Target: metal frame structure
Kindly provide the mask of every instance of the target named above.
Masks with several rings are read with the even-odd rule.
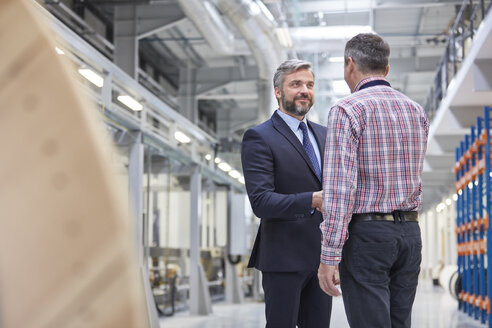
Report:
[[[456,149],[456,162],[455,166],[457,202],[457,226],[456,230],[458,246],[458,271],[461,277],[461,291],[459,295],[459,309],[471,317],[484,323],[488,322],[488,326],[492,328],[492,314],[490,310],[490,299],[488,295],[492,295],[492,272],[487,268],[492,258],[492,230],[488,220],[492,215],[492,180],[490,123],[492,107],[484,107],[484,118],[477,118],[477,125],[471,127],[470,132]]]
[[[464,59],[467,54],[466,44],[467,40],[473,40],[476,29],[486,16],[492,6],[492,2],[485,6],[486,0],[464,0],[455,20],[454,24],[450,27],[445,49],[446,49],[438,64],[434,79],[434,83],[428,95],[424,108],[428,116],[432,119],[439,107],[441,101],[446,95],[446,91],[453,78],[457,73],[459,68],[458,66]]]
[[[86,65],[104,77],[104,85],[99,91],[88,87],[86,89],[93,101],[101,107],[101,111],[107,124],[126,131],[142,130],[144,143],[153,145],[157,148],[165,150],[167,154],[183,163],[190,164],[196,163],[203,167],[205,176],[209,177],[221,183],[230,184],[235,190],[244,191],[244,186],[237,181],[221,173],[216,174],[204,158],[207,153],[213,153],[218,143],[217,139],[203,131],[188,119],[178,113],[144,87],[136,80],[130,76],[68,28],[52,17],[53,16],[38,4],[39,11],[43,14],[61,42],[70,46],[71,52],[65,54],[78,65]],[[144,104],[142,112],[130,112],[113,100],[114,94],[126,93],[132,95]],[[181,130],[191,137],[191,142],[187,145],[179,145],[172,135],[177,130]],[[160,129],[152,125],[153,120],[159,122]]]
[[[65,51],[65,56],[78,67],[87,67],[101,75],[105,79],[102,88],[96,88],[89,84],[81,82],[82,87],[87,92],[83,94],[99,107],[103,121],[114,130],[121,132],[120,139],[130,136],[128,165],[129,185],[129,198],[133,212],[133,223],[136,234],[137,252],[148,305],[154,302],[148,279],[147,257],[149,253],[146,226],[148,229],[148,214],[144,217],[143,175],[145,171],[144,160],[147,146],[153,151],[173,159],[191,168],[190,241],[190,278],[189,295],[190,313],[205,315],[212,312],[208,286],[200,260],[199,234],[201,221],[202,178],[213,180],[216,184],[227,185],[230,191],[244,193],[244,184],[218,169],[214,161],[218,140],[200,129],[197,125],[178,113],[142,85],[134,78],[126,73],[70,29],[57,20],[37,3],[35,6],[54,30],[58,47]],[[115,100],[118,94],[129,94],[143,104],[142,111],[130,111]],[[185,133],[191,140],[189,144],[179,143],[174,137],[174,132],[178,130]],[[148,316],[152,327],[158,327],[158,314],[154,308],[150,306]],[[142,220],[147,220],[146,225]]]

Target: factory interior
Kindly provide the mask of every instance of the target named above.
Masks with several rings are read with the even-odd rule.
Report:
[[[0,236],[0,327],[81,327],[252,328],[265,326],[263,294],[260,271],[246,267],[260,221],[253,213],[247,196],[241,162],[241,143],[244,131],[268,119],[278,107],[271,79],[280,62],[294,57],[311,62],[315,73],[314,104],[307,118],[324,126],[331,106],[350,92],[343,75],[345,42],[358,33],[378,33],[391,47],[389,80],[392,86],[422,106],[431,124],[422,178],[423,207],[419,214],[423,248],[418,290],[412,316],[412,327],[492,327],[489,293],[492,289],[492,273],[486,272],[492,249],[492,179],[490,125],[492,106],[492,0],[20,0],[1,0],[0,5],[0,96],[4,105],[0,111],[1,148],[6,151],[0,165],[1,178],[0,206],[4,211]],[[331,328],[348,327],[341,298],[333,301]]]

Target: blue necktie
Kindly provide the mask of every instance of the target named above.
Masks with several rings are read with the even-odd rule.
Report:
[[[299,127],[302,130],[303,134],[303,146],[308,156],[311,161],[314,168],[317,176],[320,181],[322,181],[321,174],[320,166],[317,159],[312,143],[311,143],[309,138],[306,124],[304,122],[300,122]]]

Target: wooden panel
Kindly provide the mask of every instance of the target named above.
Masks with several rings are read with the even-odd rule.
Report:
[[[74,70],[70,69],[63,56],[57,56],[50,35],[33,11],[32,1],[2,0],[0,4],[0,47],[1,51],[0,72],[0,271],[0,327],[148,327],[142,286],[131,236],[126,203],[111,166],[109,141],[104,138],[96,110],[86,102],[74,83]]]

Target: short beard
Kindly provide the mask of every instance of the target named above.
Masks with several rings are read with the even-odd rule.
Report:
[[[281,103],[284,109],[288,112],[296,116],[305,116],[309,111],[313,104],[313,100],[308,98],[309,102],[305,107],[299,106],[295,104],[295,100],[303,98],[304,97],[294,97],[293,101],[289,101],[287,100],[283,91],[281,91],[282,99],[281,98]]]

